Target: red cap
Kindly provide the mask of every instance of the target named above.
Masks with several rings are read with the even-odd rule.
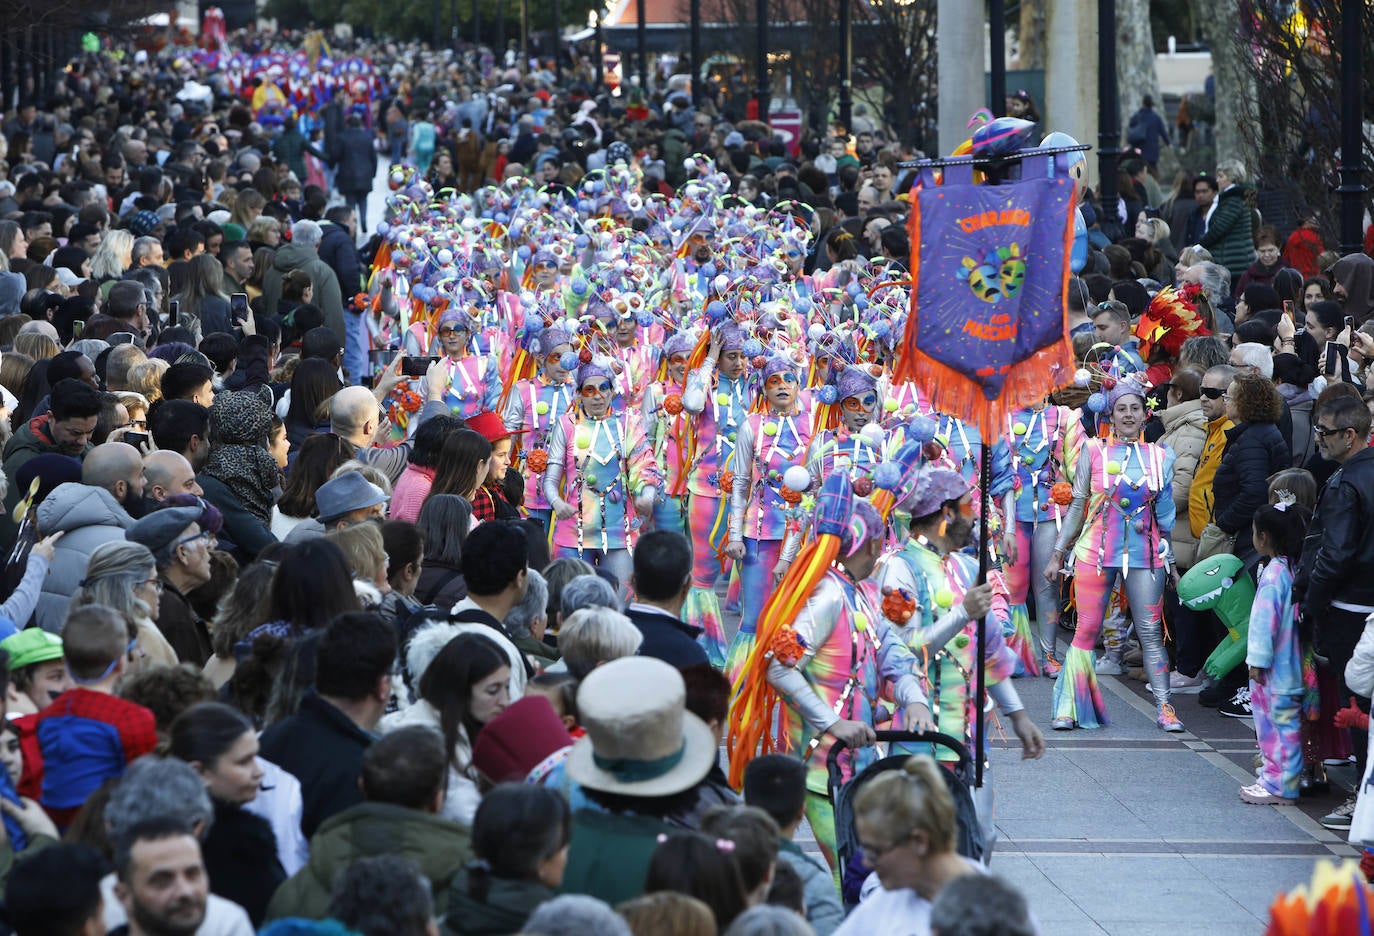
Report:
[[[493,782],[523,782],[532,770],[555,753],[570,746],[573,740],[549,701],[545,696],[529,695],[515,702],[483,726],[472,749],[472,765],[483,775]]]
[[[465,420],[468,428],[482,435],[490,442],[522,433],[527,430],[517,430],[513,431],[505,427],[503,420],[496,413],[489,411],[484,411]]]

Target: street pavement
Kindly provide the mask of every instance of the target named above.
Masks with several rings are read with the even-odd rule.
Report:
[[[1198,705],[1196,695],[1174,696],[1174,706],[1188,731],[1168,735],[1154,725],[1154,707],[1143,682],[1126,677],[1102,677],[1101,681],[1112,724],[1098,731],[1053,732],[1048,729],[1052,681],[1041,678],[1017,679],[1016,688],[1046,737],[1047,750],[1041,761],[1020,761],[1018,744],[991,730],[989,779],[995,790],[996,841],[990,868],[1019,887],[1028,899],[1044,936],[1252,936],[1263,932],[1274,896],[1308,881],[1319,858],[1359,858],[1343,835],[1323,828],[1316,820],[1339,804],[1357,781],[1352,768],[1331,769],[1332,794],[1283,807],[1246,805],[1237,797],[1238,788],[1254,781],[1253,757],[1257,752],[1252,721],[1228,718]],[[368,206],[371,226],[383,219],[387,167],[382,164]],[[797,843],[819,857],[810,829],[803,824]],[[732,636],[738,615],[725,613],[725,626]]]
[[[1174,697],[1175,707],[1188,731],[1170,735],[1157,728],[1144,684],[1126,677],[1102,677],[1101,682],[1112,723],[1099,731],[1050,732],[1048,728],[1052,680],[1027,678],[1016,680],[1018,692],[1046,735],[1047,751],[1040,761],[1021,761],[1015,739],[993,727],[988,778],[994,787],[997,837],[990,868],[1022,889],[1045,936],[1252,936],[1263,932],[1274,896],[1309,880],[1316,860],[1359,856],[1343,837],[1322,827],[1316,820],[1344,800],[1344,789],[1303,803],[1303,808],[1247,805],[1237,797],[1238,787],[1254,781],[1252,759],[1257,751],[1251,721],[1227,718],[1197,704],[1195,695]],[[1332,771],[1332,783],[1354,784],[1353,768]],[[819,854],[805,829],[798,838],[805,849]]]

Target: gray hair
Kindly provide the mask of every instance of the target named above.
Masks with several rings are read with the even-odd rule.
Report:
[[[1200,285],[1213,309],[1218,309],[1223,301],[1229,293],[1230,274],[1226,268],[1214,262],[1205,261],[1195,264],[1193,268],[1199,270]]]
[[[607,608],[619,611],[620,602],[613,586],[604,579],[594,574],[576,576],[567,583],[562,592],[560,600],[560,612],[562,620],[566,622],[571,615],[580,610],[591,608]]]
[[[814,936],[815,932],[807,920],[792,910],[781,906],[762,904],[750,908],[736,917],[725,931],[723,936]]]
[[[84,578],[70,600],[69,612],[92,605],[108,607],[132,623],[151,616],[151,607],[133,594],[138,585],[157,570],[154,555],[142,544],[120,540],[102,544],[91,553]]]
[[[559,633],[559,646],[569,673],[580,681],[585,678],[600,664],[636,654],[643,641],[643,634],[627,617],[617,611],[602,607],[583,608],[565,619]]]
[[[1260,376],[1272,380],[1274,367],[1273,357],[1269,349],[1262,344],[1255,342],[1246,342],[1237,345],[1233,350],[1232,357],[1238,359],[1243,365],[1255,367]]]
[[[930,911],[930,928],[944,936],[980,936],[987,933],[996,933],[1002,936],[1032,936],[1036,933],[1025,897],[1013,885],[996,875],[968,874],[958,877],[942,888]]]
[[[307,219],[303,219],[294,223],[291,228],[291,242],[302,246],[313,247],[318,245],[322,238],[322,229],[317,222]]]
[[[391,497],[393,490],[393,485],[390,477],[374,465],[363,462],[355,458],[341,463],[331,474],[329,480],[334,480],[349,472],[356,472],[360,474],[369,482],[381,489],[387,497]]]
[[[527,588],[524,598],[508,612],[503,624],[512,637],[522,639],[530,637],[532,623],[547,615],[548,585],[543,576],[535,569],[527,569]]]
[[[1217,172],[1223,172],[1230,178],[1233,183],[1242,184],[1247,181],[1247,175],[1244,163],[1237,159],[1228,159],[1217,162]]]
[[[112,791],[104,815],[111,840],[122,838],[129,829],[148,819],[166,817],[182,822],[189,828],[203,823],[202,839],[213,820],[214,812],[204,782],[189,763],[173,757],[163,758],[148,754],[129,765],[122,778]]]
[[[110,347],[109,343],[103,340],[94,338],[84,338],[74,342],[69,346],[69,350],[77,351],[85,355],[94,362],[106,349]]]
[[[1216,335],[1199,335],[1184,341],[1179,354],[1179,365],[1195,364],[1206,370],[1216,365],[1229,363],[1229,354],[1225,343]]]
[[[559,896],[538,906],[528,919],[521,933],[543,936],[582,936],[589,933],[595,933],[599,936],[633,936],[628,923],[605,903],[591,896],[568,894]]]

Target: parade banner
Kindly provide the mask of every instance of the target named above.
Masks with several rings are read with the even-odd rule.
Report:
[[[994,436],[1010,412],[1043,398],[1047,392],[1070,381],[1074,366],[1064,307],[1076,198],[1074,181],[1061,178],[1038,178],[998,185],[950,184],[926,186],[914,191],[909,230],[912,247],[910,312],[895,379],[912,381],[945,411]]]

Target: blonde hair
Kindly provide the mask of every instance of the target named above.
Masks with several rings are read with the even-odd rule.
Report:
[[[706,903],[692,896],[672,891],[660,891],[623,902],[616,906],[616,912],[624,918],[634,936],[715,936],[717,928],[714,912]]]
[[[379,568],[385,571],[386,555],[382,534],[376,524],[361,523],[343,529],[327,532],[324,538],[340,548],[355,577],[371,582],[375,579]]]
[[[170,366],[167,361],[157,358],[151,358],[129,369],[127,381],[127,389],[140,394],[147,400],[150,406],[162,399],[161,382],[162,375]]]
[[[270,232],[281,233],[280,224],[273,218],[266,216],[259,216],[248,225],[246,236],[247,240],[257,242],[264,242],[266,235]]]
[[[1202,262],[1212,262],[1213,258],[1211,252],[1200,245],[1191,245],[1184,248],[1180,253],[1179,259],[1178,263],[1186,267],[1190,267]]]
[[[116,279],[122,276],[132,264],[132,254],[135,238],[131,232],[119,228],[105,233],[91,260],[91,276],[97,280]]]
[[[916,755],[908,759],[901,769],[884,772],[865,785],[855,798],[855,819],[871,828],[885,830],[894,844],[917,832],[924,833],[933,852],[950,852],[954,850],[958,824],[955,806],[939,766],[929,755]]]
[[[1167,222],[1160,218],[1150,218],[1145,221],[1145,225],[1150,231],[1150,241],[1152,245],[1157,245],[1169,239],[1171,233],[1171,229]]]
[[[34,362],[51,359],[57,355],[61,350],[57,342],[47,335],[40,332],[21,332],[15,335],[13,342],[14,351],[32,358]]]

